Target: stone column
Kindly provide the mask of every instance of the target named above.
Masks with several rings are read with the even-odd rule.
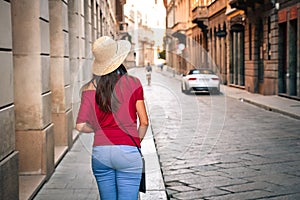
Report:
[[[239,61],[238,63],[239,59],[239,43],[238,32],[233,32],[233,68],[234,72],[233,70],[234,78],[234,84],[237,85],[239,84],[239,65],[238,67]]]
[[[244,56],[245,52],[244,47],[245,40],[244,39],[244,31],[243,31],[238,34],[239,46],[239,63],[238,61],[239,67],[239,84],[240,86],[244,86],[245,84],[245,77],[244,60]]]
[[[221,42],[222,44],[221,53],[222,51],[221,56],[221,60],[222,76],[222,83],[226,85],[227,85],[227,67],[226,63],[227,57],[226,37],[222,37],[222,42]]]
[[[269,14],[270,18],[270,28],[271,28],[269,37],[270,47],[271,45],[270,53],[271,51],[270,58],[265,62],[264,83],[264,95],[274,95],[278,93],[277,89],[278,83],[278,64],[279,66],[278,57],[278,47],[279,49],[278,40],[278,33],[279,35],[278,28],[278,24],[277,13],[271,10]]]
[[[83,38],[85,39],[85,58],[87,58],[91,53],[92,35],[92,16],[93,12],[91,6],[91,2],[89,1],[84,1],[84,14],[83,12],[84,20],[84,34]]]
[[[300,43],[300,12],[298,9],[297,25],[297,48],[298,46],[297,51],[297,96],[300,97],[300,47],[299,49]]]
[[[76,99],[73,98],[75,94],[75,91],[79,91],[78,72],[80,64],[80,42],[81,38],[79,36],[80,31],[82,27],[80,25],[79,27],[80,15],[79,9],[80,5],[79,1],[69,1],[68,4],[68,13],[69,45],[69,59],[71,82],[72,92],[72,96],[71,101],[72,99],[73,118],[74,120],[77,115],[79,104],[80,97],[78,93],[76,96]],[[74,132],[73,138],[74,140],[77,136],[76,132]],[[75,124],[73,121],[73,125],[75,126]]]
[[[19,189],[18,166],[18,153],[15,148],[15,122],[14,103],[13,64],[12,41],[11,7],[11,3],[6,1],[0,0],[0,60],[1,64],[0,71],[0,117],[0,128],[1,126],[0,135],[0,199],[19,199]]]
[[[81,98],[80,93],[80,89],[85,83],[91,79],[91,63],[92,59],[91,48],[91,41],[87,43],[86,40],[85,30],[89,21],[84,18],[88,17],[85,13],[85,6],[89,7],[89,3],[83,0],[78,1],[68,1],[68,8],[69,46],[69,58],[70,74],[71,78],[70,79],[72,91],[71,95],[71,99],[73,118],[73,127],[75,126],[75,122],[79,108]],[[77,139],[78,132],[73,129],[73,140]],[[88,46],[85,44],[90,44]]]
[[[54,125],[55,146],[56,152],[55,156],[58,160],[60,156],[68,148],[63,148],[66,147],[71,148],[73,142],[72,137],[72,131],[74,127],[72,120],[72,113],[71,100],[72,94],[70,78],[69,55],[69,49],[68,6],[64,1],[58,0],[49,0],[50,34],[50,51],[51,85],[52,97],[51,95],[52,109],[52,117]]]
[[[54,171],[54,147],[53,126],[51,116],[51,102],[50,79],[49,56],[50,50],[49,27],[49,22],[48,1],[24,0],[12,1],[13,46],[14,78],[14,97],[15,108],[16,148],[20,153],[19,174],[42,174],[48,176]]]

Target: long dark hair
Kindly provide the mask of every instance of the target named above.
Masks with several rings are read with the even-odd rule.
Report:
[[[119,107],[119,103],[120,103],[114,91],[116,84],[120,78],[122,76],[127,74],[127,70],[123,64],[121,64],[117,69],[107,75],[99,76],[94,75],[92,81],[96,80],[97,85],[96,86],[96,94],[95,99],[98,106],[101,111],[105,112],[112,112],[117,108]]]

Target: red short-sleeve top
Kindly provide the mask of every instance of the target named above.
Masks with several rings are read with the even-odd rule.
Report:
[[[132,140],[127,133],[129,133],[134,139],[137,145],[140,147],[140,139],[138,135],[137,126],[137,117],[136,102],[139,100],[144,100],[143,89],[139,79],[133,76],[123,75],[116,84],[115,91],[119,102],[119,106],[118,110],[114,113],[110,112],[104,112],[98,108],[95,98],[96,92],[95,90],[87,90],[82,92],[81,102],[77,118],[76,123],[83,123],[85,122],[91,125],[95,132],[93,146],[110,145],[125,145],[136,146]]]

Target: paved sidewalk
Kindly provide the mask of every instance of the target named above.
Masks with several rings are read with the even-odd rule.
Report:
[[[60,199],[69,200],[78,200],[82,199],[91,200],[99,200],[98,193],[96,183],[91,170],[90,160],[92,140],[92,134],[80,134],[69,152],[65,156],[60,163],[59,163],[50,179],[46,182],[38,193],[34,198],[36,200],[56,200]]]
[[[159,161],[154,141],[152,129],[151,125],[151,121],[145,138],[144,139],[142,143],[142,152],[145,158],[146,168],[146,186],[147,190],[145,194],[144,193],[140,193],[140,200],[166,200],[167,198],[163,179]]]
[[[238,99],[242,101],[250,103],[268,110],[271,111],[276,112],[298,119],[300,119],[300,101],[290,99],[283,97],[282,97],[275,95],[264,96],[264,95],[250,93],[244,90],[239,89],[227,86],[221,86],[221,90],[226,96]]]
[[[92,140],[92,134],[80,134],[72,148],[65,156],[61,162],[57,167],[51,178],[45,184],[34,198],[34,200],[99,200],[99,198],[96,183],[92,173],[90,161]],[[142,151],[144,155],[146,164],[146,178],[147,190],[146,194],[140,193],[140,200],[162,200],[166,199],[166,194],[155,147],[152,133],[150,126],[142,143]]]
[[[93,134],[80,134],[72,148],[65,156],[61,162],[57,167],[51,178],[47,181],[34,198],[34,200],[62,200],[60,199],[69,200],[99,200],[97,188],[95,180],[91,170],[90,160],[92,143]],[[159,161],[153,137],[151,122],[145,137],[142,143],[142,152],[145,158],[146,168],[146,183],[147,193],[140,193],[140,200],[166,200],[167,198]]]

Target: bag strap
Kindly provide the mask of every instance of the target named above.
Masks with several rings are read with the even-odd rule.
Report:
[[[119,121],[118,126],[119,124],[124,131],[131,139],[134,143],[138,150],[142,158],[143,156],[143,155],[139,147],[133,137],[129,134],[127,130],[119,120],[116,113],[112,115],[117,119],[118,123]]]
[[[127,130],[125,128],[125,133],[129,136],[136,146],[141,156],[143,157],[143,156],[140,149],[137,144],[133,137],[128,133],[127,134]],[[122,128],[123,128],[123,127],[122,126]]]

